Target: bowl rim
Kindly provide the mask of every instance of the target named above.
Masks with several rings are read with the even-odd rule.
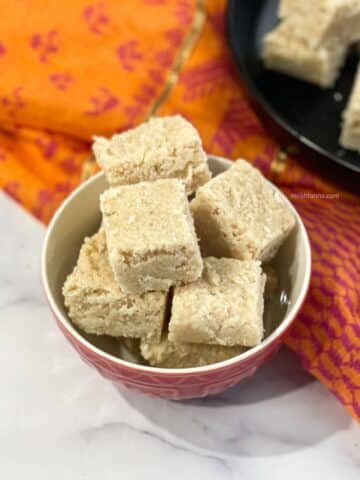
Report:
[[[100,171],[77,187],[62,203],[53,216],[47,229],[42,249],[41,262],[41,275],[46,298],[52,312],[61,325],[77,342],[97,356],[116,364],[124,368],[147,374],[153,373],[158,375],[171,376],[199,374],[222,369],[249,359],[266,350],[284,334],[294,321],[305,300],[310,285],[311,269],[311,247],[307,231],[301,218],[294,206],[281,190],[276,187],[270,180],[266,179],[269,184],[276,190],[295,216],[300,235],[304,242],[305,252],[305,263],[304,280],[297,299],[279,326],[263,341],[258,345],[240,354],[225,360],[212,364],[196,367],[168,369],[132,363],[112,355],[93,345],[78,332],[65,315],[59,309],[54,298],[51,293],[46,268],[46,263],[51,234],[58,220],[63,212],[77,195],[104,176],[104,172]],[[208,154],[208,158],[213,160],[228,168],[235,162],[224,157]]]

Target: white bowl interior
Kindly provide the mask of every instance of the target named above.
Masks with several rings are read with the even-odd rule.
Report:
[[[63,204],[55,215],[50,225],[44,247],[43,256],[43,275],[45,288],[53,308],[70,330],[76,331],[92,345],[110,354],[118,353],[117,344],[109,337],[98,337],[94,335],[85,335],[72,325],[65,308],[62,293],[62,286],[66,277],[72,270],[76,262],[84,237],[91,235],[98,230],[101,220],[101,214],[99,208],[99,195],[108,187],[103,173],[100,173],[79,187]],[[297,218],[297,227],[282,246],[271,264],[275,269],[279,277],[279,286],[275,295],[265,303],[264,319],[266,343],[285,327],[284,323],[289,323],[303,301],[307,289],[310,276],[310,248],[306,231],[296,211],[290,202],[283,196]],[[231,165],[230,161],[216,157],[209,157],[209,165],[214,175],[226,170]]]

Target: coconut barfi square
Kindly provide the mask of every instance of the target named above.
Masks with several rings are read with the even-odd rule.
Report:
[[[145,340],[140,340],[140,350],[143,357],[151,366],[166,368],[185,368],[202,366],[219,362],[233,357],[242,353],[246,350],[244,347],[226,347],[218,345],[212,345],[189,343],[174,343],[170,341],[165,336],[160,343],[152,343]]]
[[[142,182],[137,184],[113,188],[106,191],[101,195],[100,201],[109,254],[109,261],[116,279],[123,290],[132,293],[137,293],[154,290],[166,290],[171,286],[183,282],[193,282],[201,275],[202,267],[202,261],[186,194],[184,184],[178,179],[164,179],[153,182]]]
[[[263,337],[263,317],[265,276],[258,261],[243,261],[225,258],[219,259],[210,257],[204,259],[204,268],[202,278],[192,284],[176,287],[174,291],[169,328],[169,341],[177,343],[196,343],[227,346],[243,346],[250,347],[259,344]]]
[[[301,2],[302,0],[280,0],[278,8],[278,16],[279,18],[283,18],[289,15],[299,3],[299,1]]]
[[[207,157],[202,147],[201,139],[197,131],[192,124],[179,115],[154,118],[133,129],[115,135],[111,138],[95,137],[93,149],[97,162],[105,172],[108,181],[111,186],[115,186],[138,183],[144,181],[150,181],[162,178],[179,178],[184,181],[187,194],[191,194],[201,185],[207,182],[211,177],[207,162]]]
[[[335,43],[340,43],[344,46],[348,47],[351,43],[359,38],[360,5],[359,0],[303,0],[293,1],[288,0],[280,4],[280,16],[286,16],[280,27],[284,28],[303,43],[311,48],[328,47]]]
[[[360,39],[360,2],[356,0],[320,0],[316,1],[308,0],[282,0],[279,6],[279,16],[284,19],[275,29],[265,36],[263,54],[266,67],[318,85],[324,88],[332,87],[344,62],[346,54],[351,44]]]
[[[198,190],[195,197],[191,203],[191,208],[203,256],[232,257],[245,260],[252,259],[267,261],[273,258],[278,249],[295,225],[295,217],[280,195],[262,175],[259,171],[244,160],[238,160],[228,170],[214,178]]]
[[[145,338],[149,341],[156,343],[160,341],[166,314],[167,292],[150,292],[137,295],[125,293],[115,280],[109,263],[104,231],[100,231],[91,237],[86,238],[81,248],[77,263],[72,273],[67,277],[63,289],[63,293],[69,316],[74,324],[87,333],[101,335],[109,335],[115,337],[124,337]]]
[[[323,88],[329,88],[333,86],[338,75],[340,69],[343,65],[347,50],[347,46],[339,42],[335,42],[328,46],[314,46],[308,41],[308,37],[305,39],[295,33],[293,27],[285,20],[280,26],[265,36],[264,43],[263,56],[266,68],[315,84]]]

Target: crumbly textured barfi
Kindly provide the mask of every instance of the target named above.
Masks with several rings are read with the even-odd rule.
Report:
[[[227,346],[254,346],[260,343],[263,337],[263,314],[264,302],[263,298],[265,279],[258,261],[243,261],[225,258],[219,259],[210,257],[204,259],[204,268],[202,278],[192,284],[176,287],[174,291],[169,327],[169,340],[176,343],[181,342],[212,344]]]
[[[354,150],[360,151],[360,69],[359,67],[356,77],[348,103],[343,115],[343,124],[340,139],[340,143],[343,147]]]
[[[207,156],[203,150],[200,136],[192,124],[179,115],[155,118],[135,128],[114,136],[110,139],[95,137],[93,149],[97,162],[105,172],[108,181],[111,186],[116,186],[137,183],[143,181],[150,181],[162,178],[179,178],[184,181],[187,193],[191,194],[201,185],[207,182],[211,177],[207,162]]]
[[[278,14],[279,18],[283,18],[289,15],[291,11],[295,8],[298,3],[302,1],[303,0],[280,0],[278,10]]]
[[[283,21],[281,26],[286,28],[291,32],[293,36],[298,38],[301,42],[314,49],[322,47],[328,47],[332,44],[339,43],[347,47],[353,42],[359,39],[360,13],[360,4],[359,0],[314,0],[288,1],[281,6],[282,14],[287,13],[286,17]]]
[[[145,340],[141,340],[140,345],[141,354],[148,363],[152,366],[166,368],[183,368],[196,367],[216,363],[231,358],[244,352],[246,348],[237,346],[235,347],[226,347],[218,345],[212,345],[188,343],[174,343],[165,338],[158,344],[150,343]]]
[[[280,3],[279,16],[285,17],[278,27],[265,36],[263,54],[266,67],[315,84],[325,88],[332,87],[338,75],[339,70],[343,64],[349,46],[360,39],[360,0],[297,0],[284,0]]]
[[[280,26],[265,36],[263,54],[266,68],[280,72],[294,77],[317,85],[324,88],[329,88],[333,86],[338,75],[339,70],[343,64],[347,50],[347,46],[337,42],[328,47],[312,47],[307,40],[294,34],[292,26],[284,22]]]
[[[152,182],[142,182],[137,184],[112,188],[104,192],[100,198],[101,210],[103,214],[103,222],[106,235],[110,263],[115,276],[123,290],[132,293],[137,293],[154,290],[167,290],[170,286],[183,282],[191,282],[200,277],[202,269],[202,261],[186,194],[183,183],[176,179],[165,179]]]
[[[119,286],[113,276],[108,260],[104,231],[101,230],[90,238],[86,238],[81,248],[77,264],[71,274],[67,277],[63,289],[63,293],[65,300],[65,305],[68,309],[69,316],[75,325],[84,331],[90,334],[131,337],[144,337],[153,342],[160,342],[165,317],[167,298],[167,292],[151,292],[139,295],[127,294]]]
[[[263,261],[268,261],[274,256],[280,246],[295,226],[295,219],[293,214],[283,201],[279,193],[275,191],[258,170],[243,160],[238,160],[229,169],[198,189],[195,199],[190,203],[194,219],[197,235],[199,236],[201,249],[204,256],[227,257],[232,257],[240,259],[257,259]]]

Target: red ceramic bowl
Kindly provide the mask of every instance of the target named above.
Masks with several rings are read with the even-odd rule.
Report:
[[[111,350],[95,336],[85,336],[72,325],[65,308],[61,291],[64,280],[74,267],[84,237],[95,233],[100,223],[99,196],[107,186],[103,173],[99,173],[76,189],[66,200],[55,214],[48,229],[43,248],[42,263],[42,275],[46,296],[60,329],[85,362],[94,367],[104,376],[116,384],[121,384],[151,395],[172,399],[179,399],[199,397],[218,393],[235,384],[254,373],[256,369],[279,349],[303,302],[309,285],[311,269],[311,252],[308,238],[304,225],[291,203],[279,192],[292,210],[297,220],[297,227],[290,237],[281,248],[275,259],[274,265],[280,277],[281,295],[265,307],[264,321],[267,334],[265,340],[258,346],[228,360],[207,366],[182,369],[165,369],[146,366],[130,362],[111,354]],[[216,157],[209,157],[209,164],[214,175],[227,169],[231,165],[230,161]]]

